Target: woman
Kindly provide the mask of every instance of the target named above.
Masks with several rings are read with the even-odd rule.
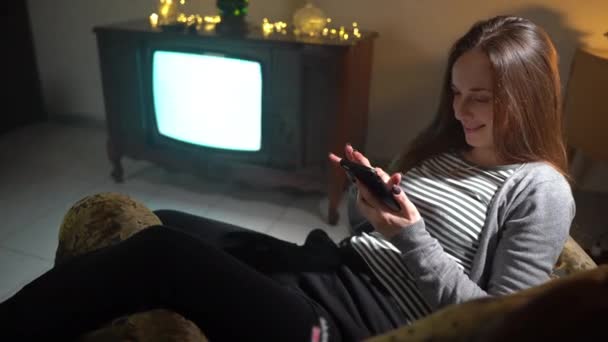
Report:
[[[367,231],[335,244],[320,229],[312,232],[302,247],[241,228],[178,212],[158,211],[164,226],[151,227],[118,244],[64,262],[38,278],[0,306],[1,335],[21,338],[50,337],[73,338],[119,315],[157,307],[173,309],[195,322],[212,341],[255,339],[286,341],[343,341],[360,340],[412,322],[443,306],[485,296],[499,296],[546,282],[565,241],[574,213],[574,204],[567,178],[567,164],[561,132],[560,90],[556,51],[544,31],[527,20],[513,17],[498,17],[475,24],[453,47],[449,60],[438,116],[397,163],[400,171],[390,176],[378,169],[403,209],[397,213],[381,205],[359,181],[352,188],[348,211],[357,230]],[[347,145],[346,158],[369,165],[367,158]],[[330,154],[330,160],[337,164],[341,158]]]
[[[381,169],[377,170],[394,189],[403,211],[395,214],[374,199],[362,184],[353,189],[350,195],[358,193],[356,205],[350,205],[351,224],[362,230],[368,221],[377,233],[353,238],[353,245],[384,285],[394,296],[410,320],[417,319],[442,306],[488,295],[500,295],[514,292],[546,281],[567,237],[575,208],[567,178],[567,160],[562,136],[560,82],[557,66],[557,54],[547,34],[530,22],[519,18],[500,17],[476,25],[455,44],[450,55],[438,115],[430,127],[419,136],[397,162],[397,169],[404,172],[388,176]],[[347,147],[347,157],[368,165],[367,158]],[[398,282],[396,273],[405,280]]]

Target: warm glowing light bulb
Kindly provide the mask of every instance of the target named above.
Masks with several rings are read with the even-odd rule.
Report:
[[[273,23],[272,23],[266,18],[263,19],[262,28],[263,34],[265,37],[270,35],[270,34],[274,33],[275,25],[278,25]],[[278,26],[276,26],[277,28],[278,30]]]
[[[151,27],[156,28],[158,26],[158,22],[159,18],[158,14],[154,13],[152,13],[149,18]]]
[[[213,24],[217,24],[222,21],[220,16],[205,16],[203,19],[204,22],[207,23]]]
[[[332,19],[328,17],[327,20],[326,18],[327,23],[331,23],[332,21]]]
[[[346,32],[342,37],[343,37],[344,40],[348,40],[349,36]]]
[[[185,0],[180,0],[180,4],[183,5],[185,4]]]
[[[354,27],[358,27],[358,23],[357,22],[353,22],[352,25]]]

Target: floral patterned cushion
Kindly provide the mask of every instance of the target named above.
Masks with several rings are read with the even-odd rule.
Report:
[[[141,203],[125,195],[117,193],[99,193],[84,198],[73,205],[64,216],[59,233],[59,242],[56,254],[55,263],[57,264],[77,255],[117,243],[150,226],[161,224],[160,220],[154,213]],[[175,342],[182,342],[207,341],[200,329],[193,323],[175,312],[159,309],[118,317],[101,328],[84,335],[80,340],[84,342],[118,341]]]

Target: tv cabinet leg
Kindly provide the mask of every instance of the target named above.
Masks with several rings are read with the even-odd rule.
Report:
[[[328,223],[333,226],[334,226],[338,223],[339,219],[339,213],[337,209],[338,208],[332,208],[331,205],[328,209]]]
[[[112,165],[112,169],[111,176],[116,183],[124,183],[124,172],[121,161],[122,154],[117,147],[112,141],[111,139],[107,139],[107,151],[108,157]]]

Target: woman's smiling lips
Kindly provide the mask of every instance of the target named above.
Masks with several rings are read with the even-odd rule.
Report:
[[[469,126],[464,126],[463,124],[463,127],[466,133],[471,133],[475,132],[480,129],[484,127],[485,127],[485,125]]]

